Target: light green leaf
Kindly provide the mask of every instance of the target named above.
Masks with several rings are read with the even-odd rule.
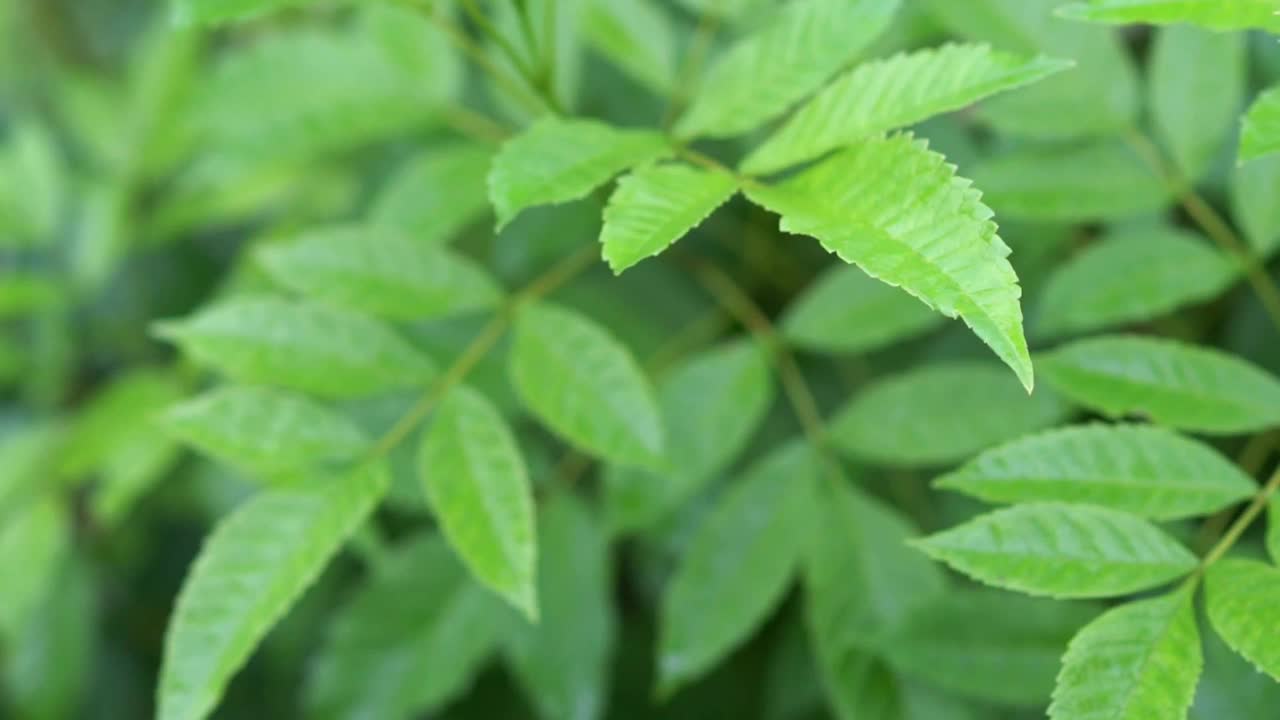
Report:
[[[700,16],[704,14],[723,20],[736,21],[745,21],[777,5],[780,0],[675,0],[678,4],[684,6],[690,13]]]
[[[673,163],[649,165],[638,169],[620,179],[604,210],[604,222],[600,238],[603,248],[603,256],[615,273],[619,273],[647,257],[656,256],[699,224],[737,191],[737,181],[730,174]]]
[[[1280,246],[1280,203],[1275,202],[1275,198],[1280,196],[1280,156],[1273,156],[1254,160],[1233,169],[1230,179],[1230,198],[1233,214],[1253,250],[1262,258],[1269,258]]]
[[[18,637],[9,645],[4,668],[9,709],[25,720],[59,720],[83,715],[86,687],[90,684],[98,648],[96,640],[99,631],[96,586],[86,563],[78,558],[70,558],[61,565]]]
[[[462,693],[495,648],[504,619],[503,608],[492,594],[473,582],[439,537],[421,536],[399,546],[335,616],[305,686],[309,716],[322,720],[389,720],[431,712]]]
[[[1273,562],[1280,565],[1280,495],[1276,495],[1270,500],[1267,523],[1266,545],[1269,554]]]
[[[462,142],[452,142],[447,145],[425,151],[406,162],[390,179],[377,195],[370,213],[371,222],[396,228],[408,234],[420,245],[438,246],[446,244],[489,209],[486,179],[494,155],[489,149]]]
[[[317,304],[266,297],[245,297],[223,301],[182,320],[160,322],[156,327],[156,334],[177,344],[195,360],[242,382],[278,385],[328,397],[350,397],[422,384],[435,374],[434,364],[382,323],[358,313]]]
[[[1040,57],[1028,58],[993,50],[987,45],[951,45],[899,54],[887,59],[863,64],[837,78],[797,111],[777,132],[748,156],[741,166],[746,173],[768,173],[820,156],[829,151],[888,130],[909,126],[941,113],[957,110],[991,95],[1035,82],[1070,67],[1074,63]]]
[[[609,692],[610,660],[616,632],[615,612],[612,606],[612,582],[607,538],[587,506],[570,494],[557,494],[540,507],[539,524],[538,593],[541,615],[537,625],[521,620],[507,637],[506,656],[514,675],[543,720],[597,720],[603,716]]]
[[[1079,333],[1147,320],[1164,315],[1181,307],[1209,300],[1224,292],[1236,281],[1239,272],[1234,261],[1208,245],[1207,241],[1194,234],[1174,228],[1157,226],[1117,232],[1090,246],[1058,267],[1049,278],[1040,301],[1035,331],[1044,336]]]
[[[1203,664],[1191,592],[1185,590],[1159,597],[1131,602],[1111,609],[1084,628],[1072,641],[1063,659],[1063,667],[1054,690],[1049,715],[1053,720],[1146,720],[1154,718],[1185,718],[1192,701]]]
[[[840,264],[832,266],[800,294],[787,309],[781,328],[783,336],[796,347],[821,353],[854,354],[875,350],[932,330],[944,323],[944,317],[902,289],[876,280],[857,267]]]
[[[990,212],[968,181],[954,176],[954,168],[909,135],[865,140],[777,185],[769,187],[748,187],[747,194],[753,201],[782,216],[782,231],[816,237],[828,250],[886,283],[899,286],[949,317],[958,316],[1013,369],[1029,392],[1033,384],[1032,369],[1023,334],[1017,278],[1007,259],[1009,248],[998,238]]]
[[[1280,424],[1280,382],[1255,366],[1220,351],[1152,337],[1121,335],[1085,339],[1055,350],[1037,361],[1051,384],[1070,399],[1109,416],[1142,415],[1169,427],[1211,434],[1235,434],[1265,429]]]
[[[899,0],[802,0],[782,5],[761,21],[757,30],[736,42],[709,68],[689,109],[675,125],[675,134],[683,139],[704,136],[721,138],[740,135],[782,114],[793,104],[822,85],[832,75],[855,58],[888,25],[899,5]]]
[[[1224,139],[1230,135],[1240,111],[1247,78],[1246,37],[1240,34],[1214,33],[1191,27],[1170,27],[1157,30],[1149,66],[1150,80],[1148,86],[1154,125],[1184,176],[1193,180],[1203,175],[1224,145]]]
[[[268,388],[248,386],[223,386],[170,408],[163,416],[163,425],[166,430],[200,451],[271,479],[290,479],[307,470],[319,470],[327,464],[353,460],[368,448],[368,440],[361,430],[340,414],[303,396]],[[306,482],[315,478],[303,477]]]
[[[1031,594],[1062,598],[1104,597],[1124,595],[1167,583],[1195,568],[1196,558],[1177,542],[1149,522],[1127,513],[1098,507],[1052,503],[1029,503],[991,512],[965,524],[912,543],[931,556],[984,583]]]
[[[379,464],[308,490],[273,491],[253,496],[218,525],[206,541],[180,591],[168,627],[158,693],[158,720],[201,720],[213,710],[234,673],[243,665],[260,641],[332,559],[354,528],[366,518],[387,488],[387,469]]]
[[[544,119],[504,144],[495,159],[488,177],[489,198],[496,208],[499,230],[524,209],[539,205],[563,203],[581,198],[619,173],[670,154],[671,150],[663,136],[655,131],[618,129],[596,121],[577,119],[570,120]]]
[[[285,8],[315,2],[315,0],[173,0],[172,5],[174,22],[178,25],[202,24],[209,25],[250,18]]]
[[[1065,5],[1056,10],[1059,16],[1067,19],[1120,24],[1136,23],[1163,24],[1187,23],[1219,31],[1242,30],[1255,28],[1280,33],[1280,20],[1274,0],[1086,0]]]
[[[1208,446],[1159,428],[1147,426],[1097,424],[1060,429],[1022,438],[984,453],[963,467],[935,481],[936,487],[959,491],[992,503],[1015,503],[1033,501],[1059,501],[1097,505],[1162,520],[1209,514],[1253,495],[1256,484],[1237,467]]]
[[[1257,669],[1280,682],[1280,646],[1275,642],[1277,621],[1280,617],[1280,570],[1259,561],[1227,557],[1210,566],[1206,575],[1206,608],[1209,619],[1220,637],[1236,652],[1252,663]]]
[[[58,453],[58,471],[70,476],[84,475],[110,462],[112,457],[145,436],[145,442],[155,443],[156,439],[151,421],[156,413],[179,401],[185,393],[177,374],[164,370],[143,368],[119,376],[84,405],[76,416]]]
[[[618,463],[651,466],[660,464],[665,452],[665,433],[650,383],[629,351],[598,324],[572,311],[544,303],[524,308],[518,315],[510,358],[510,372],[513,383],[523,402],[543,423],[582,449]]]
[[[502,295],[499,285],[474,261],[453,252],[419,242],[406,233],[380,225],[341,225],[307,231],[290,243],[264,246],[257,257],[275,282],[306,297],[397,320],[417,320],[465,312],[497,305]]]
[[[649,89],[661,95],[669,94],[675,84],[676,70],[675,60],[678,56],[675,33],[670,20],[661,4],[648,0],[633,0],[629,2],[617,2],[613,0],[587,0],[583,30],[586,41],[596,50]]]
[[[449,393],[436,410],[428,432],[424,435],[418,456],[418,471],[426,496],[446,538],[478,580],[532,619],[538,616],[535,582],[536,553],[532,488],[519,446],[499,412],[481,394],[462,386]]]
[[[606,506],[611,528],[616,531],[640,529],[659,521],[695,494],[718,473],[724,470],[745,448],[771,406],[774,393],[766,353],[749,341],[720,346],[692,356],[671,371],[659,387],[659,401],[669,444],[667,469],[660,472],[635,467],[611,466],[605,476]]]
[[[11,514],[20,511],[27,502],[40,495],[48,486],[49,479],[62,460],[64,446],[71,451],[73,460],[78,457],[80,443],[66,441],[67,433],[62,425],[49,422],[21,426],[0,434],[0,529],[8,524]]]
[[[1247,111],[1243,121],[1239,152],[1239,158],[1241,163],[1260,158],[1280,151],[1280,87],[1273,87],[1260,94]]]
[[[1039,221],[1069,222],[1126,218],[1160,210],[1171,201],[1171,194],[1163,182],[1132,149],[1118,141],[1100,141],[1084,145],[1032,146],[995,155],[980,163],[973,171],[974,183],[983,190],[983,196],[1000,217]]]
[[[1072,635],[1096,613],[1089,605],[1067,604],[986,589],[947,591],[912,613],[886,643],[886,652],[892,665],[902,672],[958,694],[1000,704],[1042,705],[1052,688],[1061,655]]]
[[[0,584],[4,589],[3,601],[0,605],[0,640],[10,644],[23,634],[25,628],[50,590],[71,544],[72,530],[65,510],[53,495],[47,495],[24,504],[0,525]]]
[[[1043,388],[1029,397],[997,365],[966,362],[946,365],[925,366],[877,381],[859,393],[837,413],[829,428],[832,442],[840,449],[854,457],[892,466],[934,466],[960,461],[988,447],[1055,424],[1066,416],[1066,408],[1053,392]]]
[[[662,597],[658,662],[658,693],[666,696],[705,673],[751,634],[781,599],[802,556],[813,511],[813,493],[820,467],[808,446],[797,441],[772,453],[753,467],[743,479],[721,497],[697,529]]]

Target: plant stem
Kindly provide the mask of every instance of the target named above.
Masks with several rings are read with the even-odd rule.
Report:
[[[1197,571],[1197,575],[1201,574],[1230,550],[1253,521],[1265,508],[1270,498],[1280,487],[1280,468],[1277,468],[1268,481],[1260,490],[1249,505],[1229,528],[1216,545],[1204,556]]]

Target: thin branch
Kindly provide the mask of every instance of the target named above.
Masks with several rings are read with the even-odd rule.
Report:
[[[1204,556],[1196,572],[1197,576],[1201,574],[1230,550],[1249,526],[1266,507],[1271,497],[1280,487],[1280,468],[1277,468],[1268,481],[1256,495],[1252,501],[1231,526],[1216,545]]]

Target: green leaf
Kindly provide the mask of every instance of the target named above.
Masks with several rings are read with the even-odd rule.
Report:
[[[737,182],[733,176],[723,172],[699,169],[683,164],[655,164],[640,168],[620,179],[604,210],[604,222],[600,238],[603,248],[603,256],[616,274],[650,256],[656,256],[699,224],[737,191]]]
[[[346,225],[306,231],[290,243],[264,246],[257,257],[276,283],[309,298],[396,320],[425,319],[492,307],[498,303],[503,293],[497,283],[475,262],[453,252],[416,241],[407,233],[378,225]]]
[[[318,470],[328,464],[355,459],[369,447],[368,439],[360,429],[340,414],[305,397],[284,391],[254,386],[224,386],[170,408],[163,416],[163,428],[200,451],[271,479],[290,479],[309,470]]]
[[[687,501],[742,453],[771,406],[774,394],[769,365],[764,352],[752,342],[742,341],[717,347],[691,356],[667,375],[659,388],[659,402],[669,443],[667,468],[661,473],[637,467],[611,466],[605,476],[606,506],[611,528],[616,531],[640,529],[655,523]]]
[[[992,156],[980,163],[973,171],[974,183],[983,190],[985,199],[1001,218],[1062,222],[1121,219],[1160,210],[1171,201],[1171,194],[1163,182],[1132,149],[1118,141],[1100,141],[1083,145],[1029,146]]]
[[[1274,0],[1086,0],[1065,5],[1057,9],[1058,16],[1068,19],[1120,24],[1136,23],[1163,24],[1187,23],[1219,31],[1242,30],[1255,28],[1280,33],[1280,20]]]
[[[1269,506],[1267,525],[1266,544],[1269,555],[1274,563],[1280,564],[1280,494],[1272,497]]]
[[[463,693],[495,648],[504,617],[503,608],[489,592],[473,582],[438,536],[421,536],[399,546],[335,616],[307,679],[306,690],[308,716],[328,720],[364,718],[404,718],[430,712]]]
[[[1108,416],[1139,415],[1173,428],[1212,434],[1236,434],[1265,429],[1280,424],[1280,382],[1255,366],[1223,352],[1152,337],[1119,335],[1087,339],[1064,346],[1040,358],[1038,363],[1051,384],[1070,399]]]
[[[1275,631],[1277,616],[1280,611],[1280,570],[1259,561],[1236,558],[1226,558],[1211,565],[1206,574],[1206,608],[1209,619],[1217,633],[1231,648],[1273,679],[1280,681],[1280,648],[1275,641]]]
[[[157,442],[152,421],[155,414],[182,399],[185,393],[180,380],[175,373],[160,369],[142,368],[119,376],[82,406],[58,451],[58,471],[69,476],[81,476],[108,465],[119,455],[130,452],[134,444],[141,442],[152,444]]]
[[[588,0],[583,30],[586,41],[596,50],[649,89],[660,95],[667,95],[675,86],[677,49],[676,34],[664,8],[651,0],[636,0],[632,2],[615,2],[611,0]]]
[[[1196,557],[1155,526],[1135,516],[1110,509],[1054,503],[1031,503],[990,512],[965,524],[912,543],[931,556],[986,584],[1036,595],[1064,598],[1104,597],[1124,595],[1167,583],[1195,568]]]
[[[57,579],[59,569],[71,545],[72,529],[67,514],[54,497],[47,495],[26,503],[0,525],[0,586],[4,586],[4,600],[0,604],[0,641],[10,644],[20,637]]]
[[[1230,136],[1241,106],[1246,83],[1247,59],[1246,37],[1238,34],[1214,33],[1191,27],[1161,28],[1156,34],[1150,62],[1149,102],[1155,127],[1184,175],[1193,180],[1203,175],[1223,147],[1225,138]]]
[[[1052,688],[1061,655],[1072,635],[1093,616],[1095,611],[1089,605],[1067,604],[985,589],[973,590],[950,590],[913,612],[886,643],[886,652],[894,668],[952,692],[995,703],[1018,705],[1041,705]]]
[[[1194,696],[1202,665],[1200,642],[1192,602],[1192,592],[1184,590],[1159,597],[1131,602],[1111,609],[1086,626],[1072,641],[1063,659],[1063,667],[1054,690],[1049,715],[1053,720],[1145,720],[1151,718],[1185,718]]]
[[[1243,122],[1239,150],[1239,158],[1241,163],[1260,158],[1280,151],[1280,87],[1273,87],[1260,94],[1246,112]]]
[[[358,313],[317,304],[266,297],[244,297],[223,301],[183,320],[165,321],[156,326],[156,334],[179,345],[193,359],[241,382],[277,385],[327,397],[349,397],[420,385],[436,374],[433,363],[382,323]]]
[[[871,277],[857,267],[840,264],[831,267],[801,293],[788,307],[781,325],[782,335],[795,347],[816,352],[834,354],[857,354],[874,350],[924,333],[941,325],[945,319],[909,293]]]
[[[610,660],[616,632],[608,542],[601,527],[586,505],[570,494],[557,494],[542,505],[539,520],[538,593],[541,615],[536,625],[520,620],[507,637],[506,656],[514,675],[544,720],[597,720],[603,716],[609,692]]]
[[[1049,278],[1040,302],[1035,329],[1043,337],[1079,333],[1143,321],[1164,315],[1182,307],[1212,299],[1232,286],[1239,275],[1236,264],[1195,234],[1168,227],[1156,226],[1119,232],[1109,235],[1060,265]]]
[[[219,524],[205,542],[180,591],[168,627],[158,693],[158,720],[200,720],[212,711],[235,672],[243,665],[260,641],[332,559],[354,528],[366,518],[386,490],[388,480],[385,466],[373,466],[314,489],[288,491],[273,491],[254,496]]]
[[[532,489],[520,448],[499,412],[481,394],[462,386],[450,392],[436,410],[428,432],[424,435],[418,456],[418,474],[429,502],[446,538],[478,580],[532,619],[538,616],[535,582],[536,551]]]
[[[96,655],[99,614],[96,607],[98,601],[94,579],[86,563],[78,558],[72,558],[62,564],[19,636],[9,645],[4,668],[9,709],[26,720],[56,720],[80,716]]]
[[[431,246],[444,245],[489,209],[486,179],[494,155],[490,149],[465,143],[454,143],[427,150],[409,160],[399,168],[377,195],[370,212],[371,222],[393,227],[407,233],[419,244]]]
[[[899,5],[899,0],[803,0],[782,5],[759,23],[759,29],[736,42],[709,68],[688,110],[675,125],[675,135],[685,139],[701,136],[721,138],[743,134],[778,116],[818,87],[855,57],[888,26]]]
[[[1014,503],[1034,501],[1058,501],[1097,505],[1160,520],[1206,515],[1253,496],[1256,483],[1212,448],[1163,429],[1147,426],[1094,424],[1056,430],[1022,438],[984,453],[961,468],[936,480],[936,487],[954,490],[994,503]]]
[[[820,156],[829,151],[888,130],[909,126],[941,113],[958,110],[991,95],[1035,82],[1072,66],[1071,62],[1038,57],[1028,59],[981,45],[948,44],[860,65],[836,79],[798,110],[778,131],[749,155],[741,166],[746,173],[768,173]]]
[[[1252,249],[1262,258],[1270,257],[1280,246],[1280,203],[1273,202],[1280,194],[1280,157],[1273,156],[1255,160],[1233,169],[1230,181],[1230,197],[1232,211]]]
[[[1017,278],[1007,259],[1009,248],[998,238],[990,213],[968,181],[957,177],[941,155],[928,151],[925,143],[904,135],[866,140],[775,186],[746,188],[751,200],[782,216],[782,231],[816,237],[827,249],[876,278],[906,290],[950,318],[958,316],[1013,369],[1029,392],[1033,384],[1032,369],[1023,334]]]
[[[775,451],[754,466],[742,480],[722,496],[697,529],[662,597],[658,662],[658,693],[666,696],[707,672],[752,633],[781,599],[802,556],[813,511],[812,489],[816,486],[819,463],[805,443],[795,442]]]
[[[174,22],[178,25],[202,24],[209,25],[251,18],[289,7],[303,5],[314,2],[316,0],[173,0],[172,7]]]
[[[505,143],[495,158],[488,177],[489,198],[496,208],[499,230],[524,209],[539,205],[563,203],[581,198],[619,173],[670,154],[671,150],[663,136],[655,131],[618,129],[596,121],[577,119],[568,120],[544,119]]]
[[[829,424],[831,439],[839,449],[854,457],[892,466],[935,466],[962,460],[986,448],[1052,425],[1064,418],[1067,410],[1056,395],[1044,388],[1029,397],[998,367],[988,363],[965,362],[946,365],[925,366],[879,380],[853,397]]]
[[[665,452],[665,434],[651,385],[630,352],[598,324],[572,311],[544,303],[524,308],[518,315],[510,358],[511,379],[524,404],[545,424],[574,444],[591,453],[619,463],[652,466],[660,463]]]
[[[1246,718],[1262,720],[1276,707],[1280,705],[1280,685],[1271,678],[1254,670],[1247,661],[1235,654],[1216,634],[1209,632],[1204,635],[1205,667],[1189,717],[1193,720],[1218,720],[1222,718]]]
[[[61,461],[64,452],[69,452],[74,461],[79,451],[80,443],[66,441],[66,432],[62,425],[50,422],[22,426],[0,435],[0,529],[6,527],[12,514],[20,510],[46,487],[50,475]],[[89,468],[73,466],[74,469],[87,472]]]

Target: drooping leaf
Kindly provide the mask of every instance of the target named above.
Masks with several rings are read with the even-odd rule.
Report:
[[[543,720],[599,720],[604,714],[609,691],[609,667],[617,627],[611,597],[611,572],[607,540],[598,521],[580,500],[564,492],[543,503],[539,517],[538,595],[541,615],[536,625],[522,620],[507,638],[506,655],[513,673]]]
[[[386,467],[375,465],[306,490],[273,491],[255,496],[228,516],[210,535],[185,580],[168,626],[157,699],[159,720],[199,720],[210,714],[231,679],[261,640],[331,560],[353,529],[364,520],[385,491],[388,483]]]
[[[1132,149],[1116,141],[1099,141],[1083,145],[1030,146],[991,156],[973,169],[973,181],[983,192],[984,199],[1000,217],[1039,221],[1066,222],[1119,219],[1156,211],[1170,202],[1171,194],[1163,182]]]
[[[702,136],[729,137],[745,133],[774,118],[819,86],[853,58],[886,28],[898,8],[899,0],[802,0],[780,6],[750,34],[736,42],[709,69],[691,105],[675,126],[675,134],[683,139]]]
[[[396,548],[370,579],[337,614],[307,680],[306,697],[309,716],[325,720],[364,720],[406,718],[429,712],[463,692],[495,647],[504,619],[502,607],[491,594],[472,581],[439,537],[421,536]]]
[[[335,226],[305,232],[292,242],[265,246],[258,255],[262,265],[277,283],[306,297],[397,320],[418,320],[492,307],[502,298],[499,286],[477,263],[453,252],[417,241],[410,234],[383,226],[368,224]]]
[[[806,545],[819,462],[805,444],[797,442],[775,451],[757,464],[738,485],[727,491],[699,526],[664,593],[661,606],[658,663],[658,693],[666,695],[697,678],[745,640],[775,607],[789,584]]]
[[[817,352],[836,354],[855,354],[874,350],[934,329],[944,322],[944,317],[902,289],[876,280],[857,267],[838,264],[826,271],[796,298],[787,309],[781,328],[784,337],[796,347]]]
[[[751,200],[782,216],[782,231],[816,237],[827,249],[876,278],[901,287],[949,317],[959,316],[1017,375],[1028,391],[1033,386],[1032,369],[1023,334],[1017,278],[1007,259],[1009,248],[998,238],[990,213],[968,181],[957,177],[941,155],[928,151],[925,144],[907,135],[865,140],[775,186],[747,188]]]
[[[837,447],[854,457],[893,466],[922,466],[941,465],[962,460],[986,448],[1052,425],[1065,417],[1066,408],[1054,393],[1043,388],[1029,397],[997,365],[967,362],[923,367],[877,381],[853,397],[829,424],[830,437]]]
[[[1066,604],[987,589],[973,590],[950,590],[915,610],[889,639],[885,650],[894,668],[956,693],[1000,704],[1041,705],[1052,689],[1060,658],[1072,635],[1094,615],[1095,610],[1088,605]]]
[[[1243,30],[1255,28],[1280,33],[1280,19],[1276,15],[1276,7],[1273,0],[1086,0],[1061,6],[1057,11],[1058,16],[1068,19],[1120,24],[1145,23],[1161,25],[1187,23],[1219,31]]]
[[[829,151],[888,130],[913,125],[933,115],[957,110],[991,95],[1035,82],[1072,66],[1071,62],[1038,57],[1028,59],[981,45],[947,44],[861,65],[837,78],[797,111],[777,132],[752,152],[741,165],[744,171],[757,174],[771,172],[817,157]]]
[[[531,619],[538,616],[535,588],[536,547],[532,490],[520,447],[500,414],[484,396],[464,386],[451,391],[436,409],[429,431],[424,435],[418,457],[418,471],[426,496],[446,538],[480,582],[492,589]]]
[[[518,316],[510,359],[511,379],[526,406],[553,430],[587,451],[618,463],[651,466],[659,463],[665,452],[665,434],[651,385],[628,350],[603,329],[578,313],[545,303],[524,308]]]
[[[1234,168],[1230,180],[1230,197],[1232,211],[1252,249],[1262,258],[1269,258],[1280,246],[1280,204],[1273,201],[1280,193],[1280,157],[1272,156],[1255,160]]]
[[[1208,514],[1249,497],[1255,492],[1255,483],[1232,463],[1207,446],[1165,430],[1148,426],[1094,424],[1060,429],[1022,438],[983,453],[965,466],[936,480],[936,487],[960,491],[988,502],[1009,503],[1040,501],[1058,501],[1103,506],[1161,520]]]
[[[1280,646],[1275,642],[1277,622],[1280,618],[1280,570],[1259,561],[1239,558],[1226,558],[1211,565],[1206,574],[1206,609],[1209,618],[1218,635],[1236,652],[1253,664],[1256,669],[1280,682]]]
[[[685,502],[741,453],[768,411],[774,395],[770,371],[764,352],[752,342],[738,342],[696,354],[671,371],[659,387],[659,402],[669,444],[667,469],[659,472],[636,467],[612,466],[605,475],[606,507],[612,531],[638,530],[658,521]]]
[[[1182,590],[1164,596],[1131,602],[1111,609],[1084,628],[1072,641],[1063,659],[1063,667],[1054,690],[1049,715],[1053,720],[1144,720],[1148,718],[1185,718],[1194,696],[1202,665],[1202,658],[1191,592]]]
[[[694,228],[737,191],[737,181],[726,173],[695,168],[684,164],[673,163],[649,165],[638,169],[620,179],[604,210],[604,223],[600,239],[603,249],[603,256],[616,274],[648,257],[657,255]]]
[[[1264,429],[1280,424],[1280,381],[1245,361],[1219,351],[1152,337],[1117,335],[1080,340],[1040,357],[1039,365],[1051,384],[1069,398],[1107,416],[1141,415],[1173,428],[1213,434],[1232,434]]]
[[[358,427],[337,412],[305,397],[285,391],[253,386],[223,386],[170,408],[163,416],[165,429],[202,452],[250,471],[266,475],[267,479],[290,478],[308,469],[319,470],[329,463],[353,460],[368,448],[368,439]],[[302,477],[304,482],[315,478]]]
[[[328,397],[349,397],[422,384],[435,374],[434,364],[382,323],[354,312],[308,302],[299,302],[270,297],[244,297],[223,301],[182,320],[161,322],[155,329],[158,335],[177,344],[195,360],[241,382],[277,385]]]
[[[653,161],[671,152],[662,135],[654,131],[619,129],[595,121],[578,119],[570,120],[544,119],[505,143],[495,158],[488,177],[489,197],[496,211],[499,228],[503,227],[524,209],[538,205],[563,203],[581,198],[616,175],[632,167]]]
[[[676,69],[674,59],[678,57],[676,36],[670,20],[661,4],[646,0],[619,3],[608,0],[588,0],[583,29],[585,39],[595,49],[624,71],[654,92],[664,96],[671,91],[675,83]]]
[[[375,223],[390,226],[405,232],[419,245],[438,246],[448,243],[463,229],[489,209],[486,180],[493,156],[492,150],[465,143],[452,143],[445,146],[429,149],[407,161],[388,181],[378,194],[370,211],[370,220]]]
[[[1260,94],[1246,112],[1242,127],[1239,152],[1240,161],[1245,162],[1263,157],[1280,151],[1280,87],[1273,87]]]
[[[1211,32],[1191,27],[1161,28],[1156,34],[1150,62],[1149,102],[1155,126],[1183,175],[1192,180],[1199,179],[1218,155],[1237,120],[1246,84],[1247,50],[1246,37],[1240,34]]]
[[[1119,232],[1106,237],[1059,266],[1050,277],[1043,292],[1035,330],[1045,336],[1084,332],[1152,319],[1173,311],[1182,306],[1206,301],[1222,293],[1234,283],[1238,276],[1236,264],[1228,257],[1209,246],[1208,241],[1183,230],[1158,226]]]
[[[991,512],[959,526],[912,543],[929,555],[986,584],[1038,595],[1063,598],[1120,596],[1164,584],[1195,568],[1196,558],[1180,544],[1153,525],[1131,514],[1098,507],[1052,503],[1029,503]]]
[[[175,0],[172,4],[174,21],[177,25],[202,24],[210,25],[251,18],[289,7],[307,4],[316,0]]]

